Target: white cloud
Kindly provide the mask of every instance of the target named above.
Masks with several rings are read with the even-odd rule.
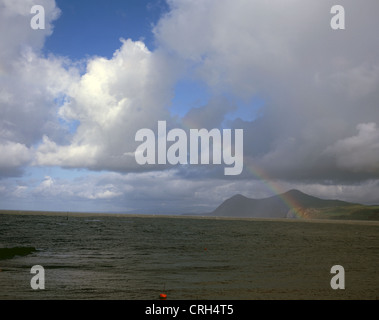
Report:
[[[37,1],[25,1],[19,0],[15,1],[1,0],[0,5],[0,29],[3,30],[0,34],[0,148],[3,152],[0,164],[0,175],[19,174],[18,168],[30,162],[34,155],[33,145],[38,144],[45,133],[64,142],[65,129],[60,126],[56,112],[57,108],[57,100],[75,80],[78,75],[77,69],[68,67],[69,62],[64,59],[52,56],[45,58],[40,54],[46,37],[52,33],[52,21],[58,17],[59,11],[54,1],[46,0],[37,2],[45,7],[46,21],[44,30],[33,30],[30,26],[30,9]]]
[[[60,178],[56,179],[50,176],[45,176],[44,180],[39,183],[36,187],[31,188],[30,192],[32,193],[34,197],[40,197],[41,199],[48,198],[53,198],[57,197],[62,200],[75,200],[79,199],[84,200],[104,200],[116,198],[123,194],[119,186],[115,186],[113,183],[101,184],[106,179],[106,175],[98,177],[94,177],[88,176],[72,181]],[[125,185],[123,191],[128,189]],[[14,190],[17,192],[19,187]]]
[[[58,146],[55,142],[50,140],[47,136],[44,136],[41,144],[38,148],[36,152],[34,165],[49,166],[74,167],[90,167],[94,165],[97,157],[99,157],[100,150],[99,146],[86,144],[76,145]]]
[[[109,172],[94,174],[88,172],[74,178],[64,178],[47,175],[39,180],[25,177],[17,180],[3,179],[0,185],[0,199],[3,203],[23,200],[25,202],[36,203],[42,208],[46,207],[52,201],[56,202],[55,210],[66,210],[69,204],[79,202],[91,201],[87,210],[107,210],[158,213],[208,212],[212,210],[232,194],[239,193],[257,197],[271,195],[267,190],[263,193],[248,193],[252,190],[264,190],[264,183],[259,181],[248,181],[238,182],[225,180],[211,179],[202,180],[198,179],[189,179],[181,177],[176,169],[163,171],[122,174]]]
[[[31,155],[28,149],[25,145],[19,143],[5,142],[4,144],[0,144],[0,155],[1,153],[0,162],[0,168],[9,168],[16,167],[24,165],[30,161]]]
[[[54,0],[0,0],[0,30],[3,30],[0,34],[0,72],[3,71],[9,70],[9,62],[17,57],[19,57],[22,52],[28,48],[34,48],[38,53],[42,48],[46,37],[52,33],[53,29],[52,22],[58,18],[60,14],[60,10],[57,8]],[[42,5],[45,10],[45,29],[33,30],[30,25],[30,20],[32,19],[31,8],[35,5]]]
[[[111,59],[95,57],[88,61],[86,73],[81,77],[80,81],[71,85],[68,91],[69,100],[59,109],[59,115],[68,121],[76,120],[80,122],[76,132],[68,145],[59,145],[47,136],[37,150],[36,163],[44,165],[57,165],[69,167],[85,167],[93,169],[127,170],[139,168],[134,158],[134,152],[137,146],[134,140],[136,132],[142,128],[155,128],[158,120],[170,118],[168,107],[170,102],[173,77],[175,73],[164,67],[167,63],[166,58],[158,53],[151,53],[142,42],[129,40],[122,40],[122,47],[116,51]]]

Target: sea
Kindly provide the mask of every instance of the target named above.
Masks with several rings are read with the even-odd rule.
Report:
[[[158,300],[161,293],[165,293],[168,300],[332,300],[374,300],[379,298],[379,223],[344,221],[322,221],[243,219],[225,219],[178,216],[110,216],[18,215],[0,214],[0,299],[35,300],[47,299],[62,300],[74,299],[107,300]],[[44,289],[33,289],[31,283],[36,273],[31,273],[32,266],[43,266]],[[344,288],[333,289],[331,284],[337,275]],[[332,273],[332,266],[342,266],[338,272]],[[27,254],[23,254],[23,249],[34,248]]]

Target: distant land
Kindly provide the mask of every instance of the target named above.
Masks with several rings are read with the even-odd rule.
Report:
[[[375,205],[371,206],[337,200],[333,200],[321,199],[304,193],[298,190],[291,190],[282,194],[262,199],[254,199],[238,194],[226,200],[213,211],[209,215],[217,217],[256,218],[290,218],[307,219],[364,220],[379,221],[379,205]]]
[[[63,216],[68,219],[71,217],[99,217],[103,216],[124,217],[143,217],[147,218],[168,217],[179,217],[230,219],[284,219],[289,221],[300,220],[312,221],[315,220],[339,220],[379,221],[379,205],[366,205],[338,200],[322,199],[306,194],[298,190],[293,189],[284,193],[266,198],[258,199],[249,198],[239,194],[233,196],[225,201],[217,207],[214,211],[206,213],[166,213],[157,212],[157,214],[137,212],[82,212],[64,211],[0,210],[0,214],[23,215],[36,215]]]

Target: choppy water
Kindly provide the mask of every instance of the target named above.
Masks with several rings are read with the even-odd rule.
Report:
[[[164,291],[170,299],[379,299],[379,225],[364,225],[358,224],[228,220],[180,218],[96,217],[70,217],[68,221],[62,216],[21,216],[0,214],[0,248],[11,247],[34,247],[38,250],[27,255],[0,260],[0,299],[157,299],[159,294]],[[338,264],[345,268],[345,290],[334,290],[330,288],[331,267]],[[29,272],[33,265],[42,265],[45,269],[45,290],[32,290],[30,284],[33,275]]]

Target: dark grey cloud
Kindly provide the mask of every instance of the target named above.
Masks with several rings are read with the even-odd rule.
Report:
[[[332,30],[330,26],[330,9],[335,3],[331,1],[293,1],[287,4],[280,1],[257,1],[245,3],[224,1],[205,1],[196,5],[186,1],[171,1],[172,12],[158,23],[155,32],[162,45],[196,66],[195,74],[214,92],[223,92],[238,98],[259,97],[266,102],[254,121],[235,120],[231,127],[245,129],[245,166],[258,168],[271,178],[298,181],[327,181],[334,180],[339,183],[365,180],[378,177],[377,145],[378,141],[376,128],[379,122],[379,47],[376,32],[379,26],[376,17],[379,7],[378,1],[359,2],[347,0],[341,1],[346,13],[346,30]],[[194,123],[197,116],[205,127],[209,110],[199,109],[189,113]],[[217,118],[212,118],[209,124],[214,125]],[[250,173],[246,172],[242,177],[248,177]],[[224,114],[222,106],[219,113]]]

